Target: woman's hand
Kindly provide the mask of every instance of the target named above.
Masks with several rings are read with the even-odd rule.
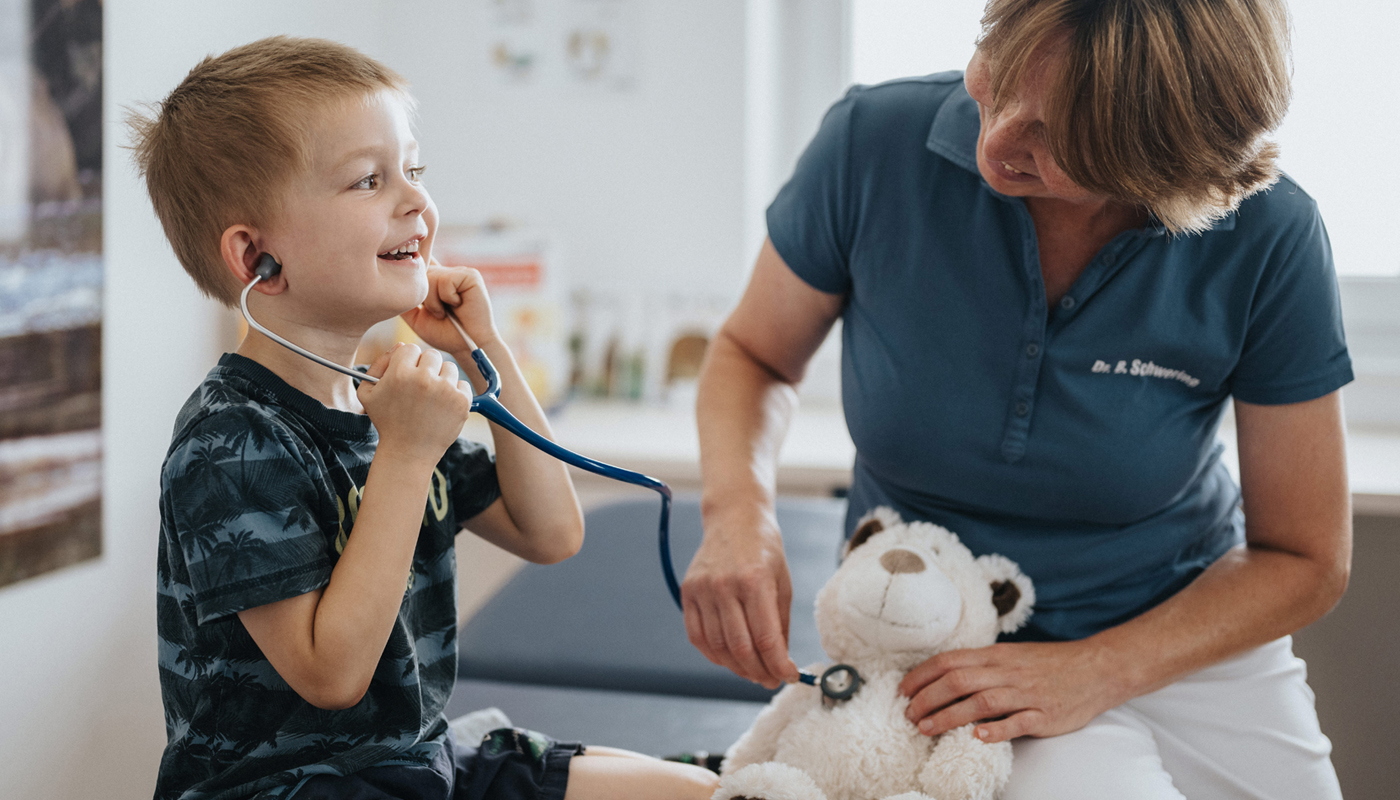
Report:
[[[923,734],[933,736],[980,720],[990,720],[975,727],[975,735],[984,742],[999,742],[1022,736],[1050,737],[1079,729],[1099,714],[1129,699],[1134,694],[1121,687],[1122,671],[1109,669],[1106,649],[1091,639],[1071,642],[1037,643],[1000,643],[984,648],[951,651],[932,657],[909,672],[899,686],[900,693],[911,698],[905,715]]]
[[[452,313],[477,345],[483,348],[498,341],[500,336],[495,326],[488,294],[482,277],[477,270],[464,267],[445,267],[431,262],[427,268],[429,287],[428,295],[421,305],[401,315],[418,336],[431,346],[455,354],[464,353],[465,345],[460,335],[447,319],[447,314]]]
[[[780,533],[772,518],[746,522],[738,520],[707,525],[705,538],[687,572],[682,588],[684,619],[689,640],[709,660],[770,689],[798,679],[798,669],[788,654],[788,636],[792,590]]]
[[[703,490],[704,541],[689,569],[681,592],[689,641],[710,660],[769,688],[798,680],[798,672],[787,651],[792,589],[774,509],[777,457],[796,402],[795,386],[844,305],[844,296],[823,293],[811,287],[788,268],[769,240],[765,240],[744,296],[709,345],[700,376],[697,407]]]

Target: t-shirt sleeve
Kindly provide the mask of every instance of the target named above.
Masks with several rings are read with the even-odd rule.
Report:
[[[455,519],[459,527],[483,511],[501,496],[494,458],[483,444],[459,437],[448,449],[439,463],[443,472],[448,478],[449,494],[451,498]]]
[[[1345,340],[1336,275],[1326,230],[1314,204],[1309,203],[1310,214],[1298,222],[1299,235],[1263,273],[1254,297],[1240,359],[1232,376],[1231,391],[1238,400],[1258,404],[1285,404],[1317,399],[1352,381],[1352,367]]]
[[[794,172],[767,210],[768,235],[776,250],[793,272],[814,288],[830,294],[846,294],[850,285],[849,258],[851,237],[854,227],[852,211],[855,203],[850,170],[850,123],[854,100],[855,88],[827,112],[817,133],[800,158]]]
[[[199,422],[169,454],[162,479],[172,531],[187,568],[198,620],[201,624],[248,609],[303,594],[327,586],[332,570],[328,539],[315,518],[320,494],[310,474],[307,461],[289,433],[270,418],[252,409],[230,409]]]

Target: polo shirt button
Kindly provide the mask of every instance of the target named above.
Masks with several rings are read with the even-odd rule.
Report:
[[[1075,301],[1073,297],[1069,296],[1066,296],[1061,299],[1060,304],[1061,308],[1067,310],[1072,309],[1075,305]]]
[[[1026,348],[1026,355],[1032,358],[1036,357],[1040,351],[1039,345],[1035,343],[1029,343]]]
[[[1020,417],[1024,417],[1028,415],[1029,411],[1029,405],[1025,402],[1019,402],[1015,408],[1016,415]]]

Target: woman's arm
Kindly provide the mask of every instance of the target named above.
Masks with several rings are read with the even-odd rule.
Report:
[[[1168,684],[1189,673],[1302,628],[1330,610],[1340,598],[1348,580],[1351,552],[1351,512],[1345,460],[1344,425],[1338,391],[1313,401],[1268,407],[1235,401],[1242,489],[1246,519],[1246,545],[1228,552],[1179,593],[1136,618],[1081,641],[1057,643],[1008,643],[938,655],[908,673],[900,689],[911,698],[908,715],[927,734],[937,734],[981,719],[1007,718],[978,725],[979,739],[999,741],[1024,735],[1049,736],[1076,730],[1102,711]]]
[[[711,661],[770,688],[797,679],[797,669],[786,651],[792,590],[774,510],[777,457],[796,402],[795,385],[801,380],[807,363],[840,313],[844,297],[815,290],[793,273],[768,240],[764,242],[745,294],[708,349],[700,379],[697,406],[703,488],[704,540],[688,570],[682,589],[685,624],[690,641]]]

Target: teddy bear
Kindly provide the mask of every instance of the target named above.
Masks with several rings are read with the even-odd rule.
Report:
[[[842,563],[817,596],[815,617],[823,648],[836,663],[820,681],[827,689],[799,683],[784,687],[726,754],[714,800],[991,800],[999,794],[1010,776],[1012,753],[1010,742],[986,743],[975,738],[972,723],[935,737],[923,736],[905,716],[908,700],[897,691],[908,670],[940,652],[993,645],[999,633],[1017,630],[1028,618],[1035,600],[1032,584],[1015,563],[999,555],[974,556],[953,532],[924,521],[905,522],[892,509],[881,507],[863,517],[844,549]]]

